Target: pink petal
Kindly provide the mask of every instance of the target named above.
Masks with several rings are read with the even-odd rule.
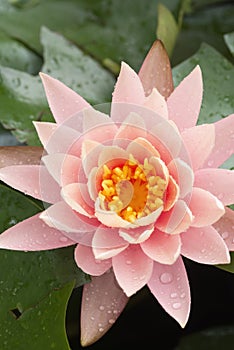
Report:
[[[28,251],[36,251],[54,249],[69,246],[75,244],[75,242],[63,235],[63,233],[55,229],[48,226],[39,218],[40,214],[37,214],[21,222],[10,228],[4,232],[0,236],[0,248],[6,249]]]
[[[138,160],[140,163],[144,164],[144,160],[145,158],[149,158],[152,156],[158,157],[159,159],[160,155],[159,152],[155,149],[153,145],[145,139],[140,137],[137,138],[130,142],[127,148],[127,152],[130,154],[132,154],[134,158]]]
[[[152,224],[157,221],[157,220],[160,216],[162,212],[163,208],[163,207],[164,206],[160,207],[156,210],[152,212],[146,216],[144,216],[136,220],[135,220],[134,224],[138,227],[139,226],[147,226],[151,224]]]
[[[120,286],[128,297],[135,293],[143,287],[149,280],[151,276],[153,267],[153,262],[148,256],[144,254],[139,245],[131,245],[121,253],[113,257],[112,260],[113,269],[117,280]]]
[[[213,225],[213,226],[218,232],[221,236],[223,240],[224,238],[225,243],[230,251],[234,251],[234,211],[228,208],[226,208],[225,214],[216,222]]]
[[[113,127],[116,129],[117,129],[115,125],[111,119],[108,115],[101,112],[92,108],[88,108],[90,109],[85,109],[83,112],[83,132],[86,132],[91,129],[101,127],[99,126],[108,125]]]
[[[153,165],[156,175],[161,177],[162,178],[166,181],[166,184],[168,184],[169,178],[169,174],[168,169],[164,162],[159,158],[152,156],[149,161],[150,164]]]
[[[0,171],[0,179],[10,186],[26,194],[49,203],[55,203],[61,199],[60,194],[60,189],[58,185],[50,175],[47,170],[44,166],[34,165],[17,165],[3,168]]]
[[[79,132],[68,127],[63,125],[59,126],[55,124],[53,128],[52,123],[46,123],[38,122],[34,123],[39,137],[44,147],[48,153],[62,153],[66,154],[67,153],[72,154],[76,156],[80,156],[80,150],[78,146],[78,150],[74,146],[79,140],[80,136]]]
[[[149,239],[141,243],[141,247],[145,254],[146,254],[152,259],[162,264],[168,264],[170,265],[174,263],[180,254],[181,243],[179,235],[169,235],[162,232],[156,229],[151,235]]]
[[[133,140],[140,137],[145,137],[146,135],[145,125],[144,121],[142,117],[136,113],[130,113],[125,120],[124,120],[115,136],[114,143],[115,144],[119,145],[121,147],[126,148],[129,143],[130,140]]]
[[[82,144],[82,157],[81,155],[82,160],[83,168],[86,175],[88,177],[93,168],[97,166],[98,164],[98,158],[101,151],[103,150],[104,146],[101,144],[95,141],[89,140],[84,140]]]
[[[137,244],[143,242],[149,238],[152,233],[154,229],[154,226],[152,225],[147,225],[149,226],[144,226],[132,229],[126,229],[122,228],[119,230],[119,234],[123,239],[129,243],[133,244]]]
[[[150,94],[153,88],[157,88],[163,97],[167,98],[173,90],[173,83],[172,74],[169,57],[161,41],[156,40],[152,46],[145,59],[143,63],[139,72],[139,76],[142,82],[146,96]]]
[[[224,205],[230,205],[234,203],[234,172],[230,170],[222,169],[217,169],[210,168],[206,169],[202,169],[198,170],[195,174],[195,179],[194,186],[202,188],[210,192],[221,200]]]
[[[108,227],[119,228],[128,228],[136,227],[136,225],[134,225],[127,221],[123,219],[115,212],[108,210],[104,210],[100,208],[100,202],[98,198],[97,199],[95,203],[95,215],[100,222],[104,225]]]
[[[213,124],[204,124],[185,130],[181,135],[184,142],[186,148],[190,157],[192,168],[196,170],[202,167],[209,156],[214,146],[215,140],[215,129]]]
[[[90,244],[89,235],[87,238],[88,241],[86,243],[86,232],[94,232],[98,226],[98,222],[94,219],[88,219],[84,216],[76,214],[73,211],[65,202],[58,202],[47,209],[39,216],[48,226],[53,227],[59,230],[63,231],[66,236],[71,235],[68,237],[73,237],[72,239],[77,242],[81,242],[85,244]]]
[[[74,91],[69,88],[61,82],[43,73],[39,73],[42,80],[48,101],[51,110],[57,123],[61,124],[68,118],[78,112],[91,106],[78,94]]]
[[[116,161],[117,159],[117,162],[116,167],[118,163],[118,162],[123,161],[121,162],[128,160],[128,153],[124,150],[119,147],[115,146],[107,146],[100,152],[98,160],[98,165],[101,166],[102,166],[107,163],[112,161]]]
[[[182,233],[181,236],[182,243],[181,254],[188,258],[200,263],[209,264],[224,264],[230,262],[230,257],[228,249],[224,241],[215,229],[211,226],[201,228],[197,228],[191,227],[186,233]]]
[[[181,137],[174,126],[174,125],[169,122],[165,120],[164,120],[158,124],[154,124],[149,131],[147,138],[157,150],[160,154],[160,156],[165,163],[169,163],[172,159],[178,156],[181,150],[181,144],[182,146]]]
[[[76,183],[71,183],[62,188],[61,193],[61,195],[64,200],[70,207],[72,209],[80,214],[84,215],[90,218],[95,216],[94,215],[94,203],[89,196],[88,190],[86,184]]]
[[[77,266],[80,268],[86,273],[93,276],[99,276],[106,272],[111,266],[111,259],[101,260],[95,259],[93,252],[91,247],[85,246],[87,245],[78,244],[75,250],[75,255],[74,255]]]
[[[87,185],[90,198],[94,201],[96,201],[98,194],[101,189],[101,184],[100,186],[102,179],[102,175],[98,168],[96,167],[91,170],[88,178],[88,182]]]
[[[189,284],[186,271],[181,257],[179,257],[176,262],[172,265],[163,265],[155,262],[154,265],[152,276],[148,284],[150,290],[161,305],[167,313],[175,319],[181,326],[181,327],[185,327],[189,317],[191,300],[190,295],[190,291]]]
[[[187,128],[190,128],[196,125],[200,110],[201,106],[203,90],[202,76],[200,67],[196,66],[192,72],[179,84],[169,97],[167,101],[169,115],[169,119],[173,120],[181,131]]]
[[[234,114],[231,115],[218,121],[219,122],[214,123],[215,129],[215,144],[213,149],[211,153],[206,161],[204,165],[204,167],[214,167],[212,168],[218,167],[226,161],[234,152]]]
[[[169,175],[169,180],[164,201],[164,211],[168,211],[169,210],[173,207],[175,203],[178,199],[180,191],[179,187],[176,183],[174,179],[170,176]]]
[[[160,94],[156,88],[153,88],[152,92],[151,93],[145,100],[144,106],[148,108],[153,110],[156,113],[162,117],[166,119],[168,119],[168,113],[167,104],[164,97]]]
[[[178,200],[172,209],[166,212],[163,212],[159,218],[158,219],[155,225],[160,231],[170,234],[178,234],[187,230],[190,225],[191,225],[193,218],[192,214],[190,210],[185,202],[181,200]]]
[[[117,283],[113,271],[111,271],[97,277],[92,277],[92,282],[84,285],[82,297],[81,312],[81,346],[87,346],[92,344],[102,337],[110,328],[115,322],[121,313],[127,303],[128,299]]]
[[[192,193],[191,199],[190,200],[189,207],[192,212],[194,216],[193,222],[191,226],[198,227],[208,226],[218,221],[225,212],[224,206],[220,200],[209,192],[205,190],[198,188],[194,187]]]
[[[184,198],[189,192],[191,192],[194,180],[194,174],[192,170],[187,163],[186,163],[182,160],[178,158],[175,158],[167,165],[169,172],[173,177],[179,186],[180,192],[180,198]]]
[[[137,74],[138,73],[135,73],[133,69],[129,67],[126,63],[122,62],[121,67],[121,68],[113,94],[112,101],[115,105],[116,102],[121,102],[130,103],[134,104],[141,105],[144,103],[145,96],[141,81]],[[113,113],[113,109],[112,111],[111,115]]]
[[[57,154],[53,154],[47,155],[42,158],[43,163],[45,164],[47,169],[51,175],[56,181],[56,182],[62,186],[79,181],[79,174],[81,165],[81,161],[80,158],[67,154],[63,154],[59,153]]]
[[[39,138],[41,142],[45,149],[50,140],[52,136],[56,131],[58,129],[58,125],[56,123],[46,122],[39,122],[33,121],[33,124],[35,128]]]
[[[110,228],[100,225],[97,229],[94,235],[92,242],[92,247],[95,249],[100,249],[105,248],[109,249],[116,248],[122,246],[127,247],[128,243],[119,235],[119,230],[115,228]]]

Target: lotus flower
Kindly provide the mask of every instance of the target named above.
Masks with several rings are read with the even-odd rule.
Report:
[[[212,124],[196,125],[202,101],[203,86],[201,69],[198,65],[173,91],[169,68],[167,63],[167,78],[163,83],[156,83],[164,74],[157,76],[154,64],[154,45],[146,58],[138,75],[127,63],[122,63],[120,73],[115,86],[109,115],[93,108],[80,96],[57,80],[45,74],[41,75],[48,101],[56,123],[34,122],[36,129],[45,150],[41,165],[17,165],[1,168],[0,179],[16,189],[50,204],[44,211],[10,228],[0,236],[0,247],[14,250],[47,250],[76,244],[74,256],[77,264],[84,272],[93,276],[93,282],[85,287],[84,292],[91,297],[93,285],[99,286],[98,297],[102,298],[101,292],[112,295],[116,303],[106,314],[111,325],[117,317],[113,309],[119,307],[118,315],[126,303],[127,299],[146,285],[165,310],[184,327],[188,319],[190,310],[190,291],[183,256],[203,264],[226,264],[230,262],[229,250],[234,249],[233,230],[234,212],[226,206],[234,202],[233,184],[234,180],[234,171],[217,168],[233,154],[234,114]],[[89,305],[83,301],[83,312],[88,312]]]

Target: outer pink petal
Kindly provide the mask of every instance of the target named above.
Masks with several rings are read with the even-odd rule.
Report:
[[[92,344],[102,337],[110,328],[115,322],[127,303],[128,299],[127,297],[117,283],[112,269],[106,273],[97,277],[92,277],[92,282],[84,285],[82,297],[81,316],[81,346],[87,346]]]
[[[180,254],[180,249],[181,245],[180,236],[178,235],[169,235],[159,231],[159,230],[155,229],[148,240],[144,241],[141,245],[142,250],[152,259],[162,264],[167,264],[171,265],[175,262]]]
[[[141,249],[139,245],[131,245],[121,253],[113,257],[112,260],[113,269],[117,280],[120,286],[128,297],[135,293],[145,285],[149,280],[152,274],[153,262]]]
[[[130,103],[134,104],[141,105],[144,103],[145,97],[144,90],[140,79],[133,69],[129,67],[126,63],[122,62],[121,67],[120,73],[114,90],[113,95],[112,101],[113,103],[120,102]],[[112,111],[111,115],[113,113],[113,109]],[[114,104],[112,107],[113,108]]]
[[[85,246],[87,245],[78,244],[75,250],[75,259],[76,263],[84,272],[93,276],[99,276],[106,272],[111,266],[111,259],[101,260],[99,260],[95,259],[93,252],[91,247]]]
[[[229,205],[234,203],[234,171],[223,169],[216,169],[210,168],[198,170],[195,174],[195,179],[194,186],[202,188],[210,192],[221,200],[224,205]]]
[[[107,125],[112,126],[116,131],[117,129],[117,127],[116,126],[109,116],[99,111],[92,108],[88,108],[90,109],[85,109],[83,112],[83,132],[86,132],[91,129],[100,127],[104,125],[107,126]]]
[[[195,68],[175,89],[169,97],[167,101],[168,106],[169,118],[174,121],[180,130],[183,130],[195,126],[198,118],[201,106],[203,90],[202,77],[200,66],[196,66]]]
[[[75,244],[75,242],[63,235],[63,233],[55,229],[48,226],[39,218],[40,214],[37,214],[25,220],[10,228],[4,232],[0,236],[0,248],[6,249],[28,251],[36,251],[53,249],[68,246]]]
[[[182,243],[181,254],[188,258],[200,263],[209,264],[225,264],[230,262],[230,257],[228,249],[224,241],[215,229],[211,226],[200,228],[195,228],[191,227],[186,233],[182,233],[181,236]]]
[[[193,221],[191,225],[195,227],[199,227],[208,226],[218,221],[225,212],[225,208],[220,200],[209,192],[205,190],[198,188],[194,187],[192,193],[191,199],[190,200],[189,207],[192,212],[194,216]]]
[[[85,216],[76,214],[73,211],[65,202],[59,202],[46,209],[39,217],[48,225],[62,231],[68,236],[69,233],[71,238],[73,236],[73,240],[77,242],[81,242],[85,244],[91,244],[91,242],[88,235],[86,242],[86,234],[89,232],[94,232],[98,226],[99,223],[94,219],[87,219]]]
[[[166,119],[168,119],[168,111],[167,104],[164,97],[160,94],[156,88],[154,88],[151,93],[146,99],[144,105],[146,107],[153,110],[156,113]]]
[[[185,327],[189,316],[190,310],[190,305],[191,301],[189,284],[186,271],[181,257],[179,257],[176,262],[172,265],[163,265],[155,262],[152,275],[150,280],[148,283],[149,288],[158,301],[168,314],[174,318],[181,326],[181,327]]]
[[[41,72],[40,74],[44,87],[48,101],[51,110],[57,123],[61,124],[68,118],[78,112],[91,106],[78,94],[59,81]]]
[[[211,154],[210,155],[206,161],[204,165],[204,167],[214,167],[212,168],[218,167],[228,159],[234,152],[234,114],[233,114],[229,116],[215,123],[214,122],[215,130],[215,144]]]
[[[80,158],[71,155],[58,153],[58,154],[47,155],[42,158],[42,160],[46,166],[47,169],[53,178],[62,186],[79,181],[79,174],[81,165],[81,161]]]
[[[196,170],[202,167],[209,156],[214,146],[215,140],[215,129],[213,124],[204,124],[185,130],[182,134],[182,138],[190,157],[192,168]]]
[[[58,129],[58,125],[56,123],[46,122],[39,122],[33,121],[33,124],[37,132],[39,138],[41,142],[45,149],[48,143],[52,136],[56,131]]]
[[[156,87],[162,95],[166,98],[170,95],[173,90],[173,81],[171,68],[170,64],[170,60],[168,56],[167,52],[164,46],[160,40],[156,40],[153,44],[144,61],[139,72],[139,75],[143,85],[146,95],[149,95],[151,93],[152,89]]]
[[[191,224],[193,219],[193,216],[190,210],[185,202],[181,200],[178,200],[172,209],[166,212],[163,212],[156,222],[155,226],[161,231],[170,234],[178,234],[182,232],[186,231]]]
[[[230,251],[234,251],[234,211],[228,208],[227,207],[225,213],[220,219],[220,220],[213,224],[213,226],[218,232],[224,240],[226,242],[225,243]]]
[[[79,157],[80,153],[80,149],[77,150],[74,146],[80,138],[80,134],[79,132],[64,125],[59,126],[54,123],[54,128],[52,123],[35,122],[34,124],[36,128],[39,137],[44,147],[48,153],[69,153]]]
[[[26,194],[49,203],[54,203],[61,200],[60,193],[60,189],[58,185],[55,181],[50,175],[47,170],[44,166],[34,165],[19,165],[15,166],[11,166],[0,169],[0,179],[10,186]]]
[[[191,192],[194,180],[194,174],[192,170],[189,165],[180,159],[179,158],[175,158],[167,165],[169,172],[173,177],[179,186],[180,192],[180,198],[184,198],[189,192]]]
[[[73,184],[69,184],[62,188],[61,193],[61,195],[64,200],[70,207],[72,209],[77,212],[90,218],[94,217],[94,203],[89,196],[89,195],[86,184],[76,183],[71,183]]]

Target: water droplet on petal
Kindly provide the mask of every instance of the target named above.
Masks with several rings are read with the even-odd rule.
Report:
[[[181,303],[177,302],[175,303],[173,303],[172,306],[175,310],[177,310],[181,308]]]
[[[183,298],[181,299],[185,298],[186,294],[183,292],[182,294],[181,292],[180,298]]]
[[[173,278],[172,274],[170,273],[163,273],[162,275],[161,273],[160,279],[161,283],[166,284],[168,284],[172,282]]]
[[[178,294],[176,293],[171,293],[170,297],[174,299],[178,297]]]
[[[132,261],[130,260],[126,260],[126,264],[129,265],[133,264],[132,263]]]
[[[209,162],[208,160],[208,166],[211,167],[213,165],[214,161],[210,160]]]
[[[222,233],[221,236],[223,239],[227,239],[229,237],[229,233],[225,231],[225,232]]]
[[[115,320],[113,319],[109,319],[109,321],[107,321],[111,324],[114,324],[115,322]]]
[[[59,242],[67,242],[68,240],[68,238],[64,236],[61,236],[59,240],[61,241]]]
[[[105,308],[102,304],[99,308],[100,311],[103,311]]]

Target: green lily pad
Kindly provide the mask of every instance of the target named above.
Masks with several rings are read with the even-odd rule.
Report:
[[[234,273],[234,252],[230,252],[231,258],[231,263],[229,264],[218,265],[217,267],[218,267],[224,270],[229,272]]]
[[[112,74],[102,67],[97,62],[77,48],[64,38],[59,35],[52,32],[45,28],[42,28],[41,38],[45,54],[45,62],[42,69],[44,72],[51,73],[54,77],[59,79],[78,92],[90,102],[95,104],[109,101],[114,84],[114,79]],[[40,78],[28,74],[23,72],[6,67],[0,67],[0,121],[6,129],[10,129],[20,142],[26,142],[31,145],[40,145],[36,132],[32,123],[33,120],[52,121],[53,119],[49,110],[48,105]]]
[[[21,43],[8,37],[8,36],[3,33],[0,33],[0,65],[20,70],[25,71],[31,74],[37,74],[42,64],[41,58],[36,54],[27,48]]]
[[[0,332],[0,341],[2,350],[7,350],[12,349],[23,350],[33,348],[34,350],[49,349],[68,350],[70,349],[66,335],[65,324],[66,307],[74,285],[72,282],[58,289],[51,291],[44,299],[33,305],[23,312],[21,313],[17,308],[10,311],[1,309],[0,318],[1,329]]]
[[[65,38],[43,27],[41,31],[41,42],[44,48],[44,58],[45,62],[43,66],[42,71],[47,73],[60,80],[77,92],[92,104],[96,104],[110,101],[111,97],[111,93],[115,82],[115,80],[111,73],[104,69],[101,65],[72,44]]]
[[[224,35],[224,39],[232,55],[234,56],[234,32],[230,33]]]
[[[117,0],[99,0],[95,1],[79,0],[40,0],[34,7],[32,1],[26,1],[30,6],[9,6],[8,0],[2,0],[3,4],[8,3],[7,9],[0,7],[0,28],[10,36],[18,39],[37,52],[42,54],[42,47],[40,41],[40,27],[45,26],[52,30],[62,34],[101,62],[105,62],[106,58],[118,63],[122,60],[126,61],[135,69],[139,69],[142,59],[146,54],[155,39],[155,33],[157,18],[157,10],[158,0],[135,1],[127,0],[121,2]],[[180,5],[180,1],[161,0],[161,2],[173,13],[177,11]],[[13,1],[19,4],[24,2],[21,0]]]
[[[193,1],[193,11],[185,16],[184,15],[183,24],[174,49],[172,59],[172,67],[183,61],[195,53],[203,42],[208,44],[213,47],[229,59],[233,59],[224,41],[223,36],[226,33],[233,31],[234,6],[231,2],[223,4],[219,1],[210,6],[204,5],[209,1],[198,1],[202,2],[201,6],[196,6]],[[211,0],[210,3],[215,1]]]
[[[173,15],[164,5],[160,4],[159,3],[158,10],[158,24],[156,34],[157,34],[157,38],[161,40],[163,43],[166,49],[169,56],[169,58],[172,54],[179,32],[179,28],[177,23]]]
[[[210,349],[214,350],[227,349],[232,349],[234,341],[234,325],[226,325],[228,326],[223,326],[209,329],[199,332],[183,337],[179,344],[176,348],[176,350],[206,350]]]
[[[182,79],[191,72],[193,68],[198,64],[201,68],[203,77],[204,89],[203,100],[200,114],[198,122],[199,124],[204,123],[212,123],[233,113],[234,109],[234,92],[233,88],[234,70],[234,65],[221,54],[213,48],[206,44],[202,44],[198,52],[173,69],[173,76],[176,87]]]

